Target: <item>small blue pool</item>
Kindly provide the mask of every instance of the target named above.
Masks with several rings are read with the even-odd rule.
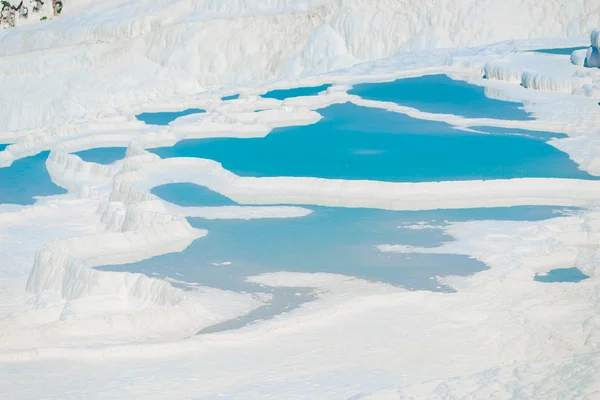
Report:
[[[542,275],[536,274],[534,280],[539,282],[552,283],[562,283],[567,282],[576,283],[589,278],[590,277],[581,272],[578,268],[573,267],[571,268],[564,268],[556,269],[549,271],[546,275]]]
[[[400,79],[392,82],[356,84],[349,92],[364,99],[377,101],[392,102],[404,106],[412,107],[424,112],[458,115],[469,118],[488,118],[508,120],[524,120],[533,119],[522,107],[521,103],[502,101],[486,97],[483,87],[478,86],[462,81],[452,79],[445,75],[430,75],[421,77]]]
[[[127,147],[107,147],[103,148],[95,148],[81,151],[73,153],[79,157],[84,161],[88,162],[92,162],[105,165],[111,164],[117,161],[124,159],[126,155]]]
[[[554,48],[540,49],[532,50],[532,53],[533,52],[558,55],[571,55],[574,51],[587,49],[589,47],[569,47],[565,48]]]
[[[225,196],[211,190],[203,186],[198,185],[191,183],[183,182],[181,183],[173,183],[162,185],[152,188],[151,193],[167,201],[177,205],[186,207],[193,206],[226,206],[237,205],[237,203]]]
[[[320,86],[308,87],[303,87],[287,89],[283,89],[273,90],[261,95],[261,97],[275,99],[280,100],[284,100],[290,98],[299,97],[312,96],[316,95],[332,86],[331,84],[325,84]]]
[[[14,161],[10,167],[0,168],[0,204],[9,204],[30,205],[35,203],[35,197],[39,197],[62,194],[66,193],[67,191],[53,183],[47,170],[45,165],[49,152],[45,151],[36,155],[24,158]]]
[[[238,99],[240,95],[239,94],[235,94],[233,95],[225,96],[220,99],[223,101],[235,100]]]
[[[136,116],[137,119],[149,125],[167,125],[171,122],[178,118],[189,115],[194,114],[205,113],[205,110],[196,108],[191,108],[182,111],[176,112],[154,112],[142,113]]]

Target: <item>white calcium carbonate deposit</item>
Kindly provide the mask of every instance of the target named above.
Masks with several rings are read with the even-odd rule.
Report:
[[[0,155],[0,167],[8,168],[17,161],[50,149],[46,167],[53,182],[69,193],[43,198],[31,206],[0,205],[0,397],[10,398],[383,399],[461,399],[465,398],[600,399],[600,275],[596,273],[600,258],[600,181],[548,178],[402,183],[294,177],[255,178],[238,176],[211,159],[161,158],[147,150],[191,138],[260,138],[278,127],[308,125],[321,120],[317,108],[348,102],[466,128],[482,125],[566,134],[548,143],[565,153],[585,171],[600,176],[600,33],[600,3],[596,0],[563,1],[559,0],[400,0],[201,0],[65,0],[62,12],[42,21],[16,19],[15,26],[0,31],[0,143],[11,143]],[[131,263],[183,249],[212,232],[192,227],[185,217],[214,219],[306,218],[311,212],[309,205],[407,210],[455,209],[527,205],[578,206],[571,214],[540,221],[468,221],[435,226],[456,240],[431,249],[380,242],[378,254],[405,253],[463,254],[483,262],[490,268],[472,275],[436,277],[455,293],[404,290],[397,286],[327,273],[272,272],[249,277],[249,282],[273,288],[310,288],[316,298],[289,312],[233,330],[197,335],[201,329],[251,313],[271,301],[271,296],[225,290],[137,273],[103,271],[93,267]],[[487,97],[522,102],[535,120],[510,121],[431,113],[393,103],[365,100],[347,93],[354,83],[387,81],[442,72],[484,87]],[[163,201],[150,192],[155,186],[177,182],[194,182],[234,200],[239,206],[183,207]],[[178,110],[197,107],[207,111],[161,126],[147,125],[133,117],[141,112]],[[317,95],[281,101],[258,97],[270,89],[332,83],[332,87]],[[86,161],[71,152],[113,146],[127,147],[126,157],[107,166]],[[591,278],[578,283],[539,283],[532,278],[556,268],[576,267]],[[526,50],[591,45],[587,51],[564,55],[542,54]],[[239,100],[221,101],[222,96],[240,93]],[[214,263],[226,269],[231,261]]]

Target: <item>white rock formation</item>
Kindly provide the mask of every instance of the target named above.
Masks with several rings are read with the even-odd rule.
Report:
[[[504,40],[583,35],[600,24],[596,0],[584,0],[566,4],[561,0],[534,1],[452,0],[448,2],[411,0],[312,0],[299,2],[288,0],[262,2],[254,0],[155,1],[111,2],[71,1],[59,18],[23,31],[11,29],[0,32],[0,56],[15,56],[0,59],[0,75],[3,85],[0,95],[0,131],[32,128],[53,127],[83,116],[96,117],[137,104],[234,85],[248,85],[274,78],[293,78],[350,66],[354,63],[392,56],[400,52],[434,48],[475,46]],[[13,95],[16,91],[29,94],[27,98],[15,103]],[[52,48],[62,48],[60,52],[46,51]],[[519,8],[517,13],[507,11]]]

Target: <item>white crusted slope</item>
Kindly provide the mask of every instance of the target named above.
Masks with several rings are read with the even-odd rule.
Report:
[[[206,89],[214,89],[284,77],[289,78],[351,66],[357,62],[392,56],[401,51],[414,51],[431,48],[471,46],[513,39],[584,35],[600,24],[596,0],[581,0],[577,2],[520,0],[453,0],[446,2],[439,0],[344,0],[278,1],[234,0],[176,1],[136,0],[127,2],[94,2],[46,23],[0,31],[0,79],[3,89],[0,95],[0,131],[32,128],[53,127],[83,117],[91,119],[142,103],[163,99],[174,95],[185,96]],[[20,93],[19,101],[15,101],[14,93]]]

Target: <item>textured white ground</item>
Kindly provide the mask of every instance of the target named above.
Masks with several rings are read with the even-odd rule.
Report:
[[[550,141],[587,171],[600,176],[600,70],[571,63],[571,57],[514,52],[527,49],[591,44],[589,32],[600,25],[600,4],[595,0],[573,2],[516,0],[384,1],[261,1],[66,0],[63,15],[50,21],[0,31],[0,141],[13,144],[0,154],[0,167],[43,150],[52,150],[47,166],[53,180],[70,193],[46,199],[27,207],[0,206],[0,398],[392,399],[427,398],[597,399],[600,395],[600,283],[598,271],[600,228],[600,181],[526,179],[408,184],[299,178],[239,178],[212,161],[192,159],[162,160],[144,150],[193,137],[262,137],[276,127],[317,122],[316,108],[347,101],[464,127],[484,125],[562,132],[569,137]],[[126,263],[182,249],[208,232],[192,228],[183,217],[228,218],[303,218],[308,209],[277,206],[281,203],[376,207],[395,210],[502,206],[536,204],[581,206],[582,212],[541,222],[463,222],[444,227],[457,241],[428,251],[471,255],[491,267],[470,277],[439,277],[457,293],[416,292],[339,275],[277,272],[250,278],[266,286],[314,287],[319,298],[289,313],[238,330],[195,336],[201,328],[244,314],[270,300],[266,297],[196,286],[185,292],[164,281],[137,274],[95,271],[92,266]],[[352,83],[384,80],[442,72],[484,86],[489,97],[522,101],[537,120],[517,122],[438,115],[382,102],[369,102],[346,94]],[[183,208],[164,203],[149,193],[152,187],[169,182],[197,182],[248,206]],[[321,95],[282,101],[257,98],[268,89],[328,82],[335,85]],[[166,127],[147,126],[132,117],[136,112],[173,110],[201,106],[208,113],[181,118]],[[105,146],[128,146],[127,158],[108,166],[85,162],[69,152]],[[574,265],[591,277],[578,284],[547,284],[533,281],[534,274]],[[381,242],[380,251],[426,251]],[[240,99],[222,103],[221,95],[241,93]]]

